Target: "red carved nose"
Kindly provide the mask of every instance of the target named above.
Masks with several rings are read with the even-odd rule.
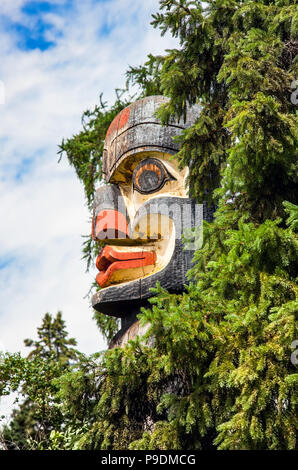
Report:
[[[95,224],[92,220],[92,237],[98,240],[111,239],[115,239],[128,238],[128,227],[127,220],[124,214],[112,209],[106,209],[99,212],[95,220]]]

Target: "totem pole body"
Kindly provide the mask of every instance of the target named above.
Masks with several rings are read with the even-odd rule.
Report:
[[[186,181],[188,169],[179,170],[173,155],[179,150],[179,146],[173,138],[195,122],[199,113],[199,106],[195,106],[188,110],[186,121],[171,121],[167,126],[163,126],[154,114],[161,104],[167,102],[167,98],[160,96],[152,96],[136,102],[123,110],[110,125],[105,140],[103,159],[103,175],[108,185],[104,185],[97,190],[95,195],[93,225],[93,238],[102,243],[103,247],[96,262],[99,273],[96,278],[98,285],[102,288],[92,297],[92,306],[101,313],[122,318],[122,332],[136,321],[136,315],[152,295],[150,288],[155,287],[157,282],[170,292],[178,293],[183,291],[186,281],[186,274],[190,267],[194,248],[184,249],[182,235],[184,231],[200,224],[203,216],[189,197]]]

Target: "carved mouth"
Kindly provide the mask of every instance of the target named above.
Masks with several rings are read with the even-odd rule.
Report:
[[[96,262],[96,266],[100,272],[96,277],[96,280],[99,286],[103,288],[108,286],[113,275],[118,271],[136,268],[141,268],[148,266],[155,265],[156,261],[156,253],[152,251],[126,251],[128,252],[121,251],[117,251],[110,246],[105,246],[97,258]]]

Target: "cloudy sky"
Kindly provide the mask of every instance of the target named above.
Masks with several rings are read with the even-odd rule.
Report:
[[[159,0],[51,0],[42,2],[25,0],[0,0],[0,7],[0,219],[0,350],[24,352],[23,339],[34,336],[44,314],[48,311],[54,314],[61,309],[70,334],[76,338],[81,351],[91,353],[104,348],[105,344],[96,327],[88,299],[84,298],[89,288],[94,273],[85,274],[85,264],[81,259],[81,235],[89,233],[89,215],[85,205],[82,186],[65,160],[57,164],[57,147],[63,137],[69,137],[80,129],[80,118],[83,111],[93,106],[98,100],[100,92],[104,92],[105,99],[112,103],[115,88],[123,86],[128,65],[138,65],[143,63],[148,53],[162,53],[166,48],[174,46],[171,37],[162,37],[150,25],[151,14],[157,11]]]

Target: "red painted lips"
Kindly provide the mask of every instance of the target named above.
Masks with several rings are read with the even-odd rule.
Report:
[[[155,252],[144,251],[132,252],[120,252],[115,250],[109,246],[105,246],[98,256],[96,261],[96,265],[100,273],[96,277],[97,284],[101,287],[106,287],[113,273],[119,270],[142,267],[156,264],[156,256]]]

